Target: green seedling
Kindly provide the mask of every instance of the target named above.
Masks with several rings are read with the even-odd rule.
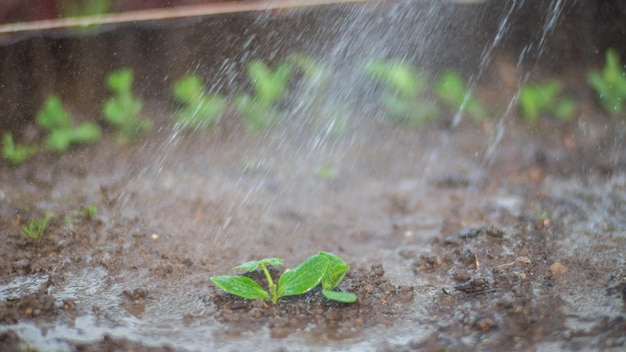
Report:
[[[276,110],[277,103],[283,98],[287,91],[289,82],[292,72],[290,65],[286,63],[281,63],[273,70],[264,63],[260,61],[252,61],[247,68],[247,72],[253,87],[254,95],[244,94],[237,97],[235,104],[238,111],[242,116],[245,124],[250,130],[257,131],[265,128],[274,124],[278,121],[279,114]]]
[[[47,211],[42,219],[31,219],[27,225],[22,225],[22,233],[32,239],[36,240],[40,238],[45,232],[51,219],[54,217],[53,212]]]
[[[315,176],[320,179],[331,179],[335,177],[336,175],[336,170],[330,166],[322,166],[316,171]]]
[[[426,81],[424,77],[416,72],[408,63],[373,59],[365,63],[364,72],[380,83],[384,88],[383,94],[380,100],[383,106],[391,118],[400,121],[404,121],[412,127],[419,128],[429,121],[434,119],[438,115],[438,110],[436,106],[426,100],[424,96]]]
[[[543,84],[527,84],[521,87],[519,95],[519,103],[524,119],[529,122],[534,123],[538,120],[541,115],[546,114],[551,114],[562,120],[569,120],[573,115],[576,108],[576,104],[574,100],[568,97],[562,96],[562,89],[560,84],[555,78]]]
[[[81,210],[81,215],[88,220],[94,220],[98,213],[98,208],[97,204],[93,203],[86,207]]]
[[[10,132],[5,132],[3,136],[3,153],[5,158],[13,165],[19,165],[36,155],[38,151],[38,146],[29,144],[27,145],[18,145],[14,143],[13,137]]]
[[[350,267],[339,257],[333,254],[325,252],[320,252],[293,268],[288,270],[281,275],[276,285],[266,267],[271,266],[280,266],[284,262],[279,258],[266,258],[259,261],[251,261],[235,267],[235,269],[251,272],[261,268],[266,278],[268,285],[268,290],[263,289],[260,285],[250,278],[245,276],[214,276],[209,279],[219,287],[229,293],[248,299],[268,299],[275,304],[279,298],[283,297],[303,294],[322,284],[322,293],[328,299],[349,303],[356,301],[356,295],[346,292],[333,291],[345,276]]]
[[[182,109],[176,114],[175,119],[182,128],[189,129],[206,129],[214,125],[219,118],[224,112],[226,105],[225,99],[215,94],[207,94],[204,89],[202,81],[200,77],[196,75],[189,75],[178,80],[173,87],[173,94],[176,101],[182,105]]]
[[[602,72],[592,72],[588,74],[587,79],[588,82],[598,95],[602,107],[608,112],[613,115],[617,115],[626,113],[626,70],[621,62],[619,54],[613,48],[606,51],[606,62]]]
[[[37,115],[36,121],[38,125],[48,133],[46,140],[46,149],[57,152],[65,152],[73,144],[83,144],[94,143],[100,140],[101,136],[101,128],[97,124],[90,122],[86,122],[74,128],[73,125],[72,116],[63,106],[60,98],[54,95],[50,95],[46,100],[44,105]]]
[[[152,128],[152,122],[148,119],[141,116],[140,114],[143,104],[142,100],[134,96],[132,91],[132,87],[134,76],[132,69],[128,68],[123,68],[107,74],[106,81],[107,85],[112,94],[105,102],[102,109],[105,121],[114,127],[118,132],[118,136],[122,142],[133,142],[137,140],[139,136],[149,132]]]
[[[303,54],[295,54],[288,57],[287,61],[291,66],[302,74],[306,79],[307,83],[313,86],[326,86],[328,83],[331,75],[329,71],[314,59]]]
[[[442,76],[438,82],[436,88],[436,94],[440,101],[452,109],[462,112],[467,112],[470,116],[476,120],[481,120],[487,117],[487,113],[482,105],[474,96],[470,94],[462,77],[456,72],[448,69]]]

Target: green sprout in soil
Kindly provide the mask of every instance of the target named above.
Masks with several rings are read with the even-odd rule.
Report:
[[[248,64],[247,71],[254,90],[254,95],[244,94],[240,95],[236,101],[236,107],[238,111],[242,116],[245,124],[250,130],[257,131],[267,127],[275,123],[278,119],[279,115],[276,109],[276,105],[286,94],[290,77],[291,77],[292,69],[288,63],[281,63],[273,70],[264,63],[260,61],[254,61]]]
[[[487,113],[482,105],[474,96],[469,93],[465,83],[460,74],[453,70],[449,70],[444,72],[436,86],[436,94],[440,101],[452,109],[462,112],[466,112],[473,118],[478,121],[487,117]]]
[[[83,144],[94,143],[100,140],[101,136],[101,128],[97,124],[90,122],[86,122],[76,127],[73,127],[72,115],[63,107],[60,98],[54,95],[50,95],[46,100],[44,106],[38,113],[36,120],[37,124],[48,133],[46,140],[46,149],[57,152],[65,152],[73,144]]]
[[[519,97],[519,103],[524,119],[529,122],[534,123],[538,120],[541,115],[546,114],[551,114],[562,120],[569,120],[574,114],[576,107],[575,101],[571,98],[562,96],[562,89],[561,85],[555,78],[543,84],[527,84],[521,87]]]
[[[5,132],[3,136],[3,153],[5,158],[13,165],[19,165],[36,155],[38,151],[38,146],[29,144],[27,145],[18,145],[14,143],[13,137],[10,132]]]
[[[81,210],[81,215],[88,220],[94,220],[98,213],[98,207],[95,203],[88,206],[87,206]]]
[[[621,63],[619,54],[613,48],[606,51],[606,62],[602,72],[590,72],[587,77],[588,82],[597,93],[603,108],[612,115],[618,115],[626,112],[626,71],[623,64]]]
[[[281,275],[276,285],[268,270],[267,266],[280,266],[284,262],[279,258],[266,258],[259,261],[251,261],[235,267],[237,269],[249,272],[255,271],[260,267],[265,275],[269,290],[264,290],[260,285],[250,278],[245,276],[214,276],[209,279],[219,287],[229,293],[248,299],[268,299],[275,303],[282,297],[303,294],[322,284],[322,293],[328,299],[348,303],[355,302],[357,298],[355,294],[333,290],[341,283],[350,267],[341,258],[331,253],[321,251],[317,254],[310,257],[298,266],[288,270]]]
[[[214,125],[225,110],[226,104],[224,98],[214,94],[207,94],[204,89],[202,81],[200,77],[196,75],[189,75],[178,80],[173,87],[173,93],[175,100],[181,104],[182,108],[175,116],[176,121],[185,129],[206,129]]]
[[[51,219],[54,217],[53,212],[47,211],[43,218],[37,219],[31,219],[27,225],[22,225],[22,233],[27,236],[31,238],[36,240],[40,238],[45,232]]]
[[[404,62],[400,62],[372,59],[365,64],[365,73],[372,77],[384,86],[384,91],[380,101],[391,118],[400,121],[404,121],[412,127],[419,128],[429,121],[434,119],[438,113],[437,107],[424,99],[424,92],[426,84],[424,77],[416,72],[411,66]]]
[[[143,103],[141,99],[134,96],[132,91],[132,87],[134,76],[132,69],[128,68],[123,68],[109,73],[106,78],[106,83],[112,94],[105,102],[102,110],[105,120],[118,131],[118,135],[121,141],[129,142],[133,142],[137,140],[139,136],[148,132],[152,129],[152,122],[148,119],[140,116]]]

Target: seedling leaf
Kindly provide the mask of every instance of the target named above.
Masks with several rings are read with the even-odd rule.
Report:
[[[106,79],[107,84],[110,90],[114,92],[119,94],[130,93],[132,88],[133,78],[133,73],[132,69],[128,68],[124,68],[113,72],[108,75]]]
[[[354,294],[349,292],[331,291],[333,290],[322,289],[322,294],[328,299],[346,303],[352,303],[356,301],[358,297]]]
[[[287,271],[279,278],[278,285],[277,296],[281,297],[293,295],[297,295],[305,293],[317,286],[321,281],[328,267],[328,257],[317,254],[308,258],[305,262]]]
[[[201,97],[204,93],[204,89],[202,81],[200,77],[196,75],[189,75],[178,80],[175,84],[173,88],[173,94],[176,100],[181,103],[185,103],[189,104],[192,103]]]
[[[39,148],[35,145],[17,145],[14,143],[12,134],[9,132],[5,132],[3,136],[3,149],[4,157],[13,165],[17,165],[21,164],[32,157],[37,154]]]
[[[253,280],[244,276],[214,276],[209,279],[220,288],[226,292],[248,299],[270,299],[269,294]]]
[[[626,111],[626,71],[620,61],[620,57],[617,51],[610,49],[606,53],[606,59],[604,69],[600,72],[592,72],[588,74],[587,79],[588,83],[596,92],[603,108],[612,115],[618,115]]]
[[[327,270],[324,275],[322,281],[322,285],[323,289],[327,290],[331,290],[338,286],[344,278],[346,273],[351,267],[345,263],[343,259],[331,253],[322,251],[317,254],[328,259],[328,266]]]
[[[55,95],[50,95],[46,100],[42,109],[38,112],[36,120],[39,126],[49,132],[54,130],[63,129],[68,129],[72,127],[72,119],[70,114],[63,106],[59,97]]]
[[[280,99],[286,92],[288,81],[291,75],[291,67],[284,63],[278,65],[273,72],[265,63],[259,61],[253,61],[248,66],[248,73],[254,86],[257,98],[262,101],[272,105]]]
[[[265,258],[258,261],[250,261],[239,265],[233,268],[239,270],[243,270],[247,272],[251,272],[254,271],[262,265],[280,266],[284,264],[281,258],[274,257],[272,258]]]
[[[439,99],[445,104],[454,109],[466,111],[470,116],[476,120],[484,119],[487,115],[487,113],[480,102],[475,97],[469,93],[465,83],[460,74],[455,71],[449,70],[444,73],[440,79],[436,89],[436,93]]]
[[[405,98],[409,97],[414,98],[418,95],[423,88],[424,84],[415,70],[409,65],[403,62],[392,62],[374,59],[367,62],[364,69],[366,73],[381,82],[385,83],[395,94],[399,94]]]

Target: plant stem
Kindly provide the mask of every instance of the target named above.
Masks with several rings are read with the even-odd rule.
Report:
[[[276,303],[276,302],[278,298],[276,293],[277,291],[277,286],[274,284],[270,274],[265,264],[261,263],[260,264],[260,265],[265,275],[268,282],[270,296],[272,303]]]

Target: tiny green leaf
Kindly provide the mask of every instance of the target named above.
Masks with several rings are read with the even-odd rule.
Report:
[[[271,105],[277,102],[286,92],[288,81],[291,75],[291,67],[284,63],[278,65],[274,71],[273,71],[264,63],[260,61],[253,61],[248,66],[248,73],[254,86],[257,98]]]
[[[42,109],[38,112],[36,120],[39,126],[49,132],[58,129],[69,129],[72,125],[72,118],[70,114],[63,106],[59,97],[55,95],[49,95],[47,98]]]
[[[329,264],[327,270],[324,275],[322,281],[322,285],[323,289],[330,290],[334,289],[335,287],[339,285],[345,276],[346,272],[350,269],[350,266],[345,263],[342,258],[336,255],[327,252],[321,251],[317,255],[327,258]]]
[[[395,94],[399,94],[406,98],[415,98],[423,88],[424,82],[415,70],[411,66],[404,62],[392,62],[374,59],[367,62],[364,69],[367,74],[379,81],[386,84]]]
[[[109,89],[119,94],[130,93],[132,88],[133,78],[133,70],[129,68],[123,68],[109,74],[106,79],[107,84]]]
[[[176,100],[181,103],[191,103],[200,98],[204,93],[204,89],[202,81],[200,77],[196,75],[189,75],[178,80],[175,84],[173,88],[173,94]]]
[[[618,52],[613,49],[608,49],[606,53],[605,66],[601,72],[592,72],[588,74],[587,79],[588,83],[596,92],[603,108],[612,115],[618,115],[626,112],[626,72],[621,62]]]
[[[293,295],[297,295],[305,293],[317,286],[321,281],[328,267],[328,257],[317,254],[308,258],[306,261],[282,274],[278,282],[277,296],[281,297]]]
[[[270,299],[269,294],[254,281],[248,277],[242,276],[214,276],[209,279],[220,288],[226,292],[248,299]]]
[[[72,143],[90,143],[97,142],[101,137],[101,130],[100,126],[91,122],[87,122],[80,125],[73,130],[72,137]]]
[[[277,257],[271,258],[266,258],[256,261],[250,261],[239,265],[233,268],[239,270],[243,270],[247,272],[251,272],[256,270],[261,264],[265,265],[278,266],[284,265],[282,259]]]
[[[357,297],[354,293],[335,291],[324,289],[323,288],[322,292],[324,296],[328,299],[346,303],[352,303],[356,301]]]
[[[35,145],[18,145],[14,143],[12,134],[9,132],[5,132],[3,135],[3,150],[4,156],[10,163],[14,165],[18,165],[24,162],[32,157],[37,154],[39,148]]]

